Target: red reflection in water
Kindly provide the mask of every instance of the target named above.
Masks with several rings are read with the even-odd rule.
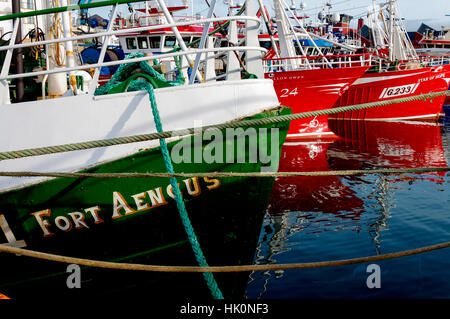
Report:
[[[433,123],[407,122],[382,122],[360,121],[330,121],[330,126],[342,139],[335,142],[328,153],[330,160],[330,168],[334,170],[376,168],[409,168],[432,167],[448,167],[442,143],[441,126]],[[426,174],[445,176],[445,172]],[[442,179],[429,179],[441,183]]]
[[[269,207],[269,213],[281,213],[285,211],[308,211],[340,214],[342,211],[342,218],[357,218],[362,211],[363,201],[355,196],[355,192],[344,184],[340,178],[336,176],[323,176],[317,177],[301,176],[297,177],[278,178],[276,179]],[[328,162],[327,150],[330,144],[325,142],[311,143],[285,144],[282,149],[279,171],[289,172],[290,171],[331,171]],[[355,212],[351,215],[347,212]]]
[[[330,128],[342,138],[332,142],[287,143],[283,146],[279,170],[280,172],[299,171],[323,171],[357,169],[392,168],[448,167],[442,143],[441,128],[438,124],[422,123],[355,121],[337,121],[330,122]],[[274,215],[289,211],[318,212],[331,213],[341,218],[357,220],[364,209],[364,201],[356,195],[354,190],[343,182],[343,178],[337,176],[309,177],[300,177],[278,178],[275,182],[269,207],[269,214]],[[420,177],[440,184],[445,173],[428,173]],[[402,181],[415,178],[396,174],[397,178],[389,182]],[[353,176],[348,179],[357,181],[360,177]]]

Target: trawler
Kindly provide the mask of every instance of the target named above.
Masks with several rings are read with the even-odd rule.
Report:
[[[274,85],[281,103],[291,107],[295,113],[388,100],[391,99],[447,90],[450,82],[450,57],[418,57],[399,17],[396,1],[389,1],[380,6],[374,5],[370,6],[368,12],[368,23],[376,45],[372,48],[337,42],[329,39],[335,45],[350,51],[350,54],[324,54],[317,44],[317,40],[328,40],[319,34],[308,31],[292,9],[282,0],[274,0],[279,45],[280,49],[276,56],[264,60],[266,78],[274,79]],[[445,96],[430,100],[401,103],[396,105],[343,113],[331,116],[319,116],[312,119],[304,119],[292,121],[288,136],[288,140],[303,139],[335,139],[336,135],[328,126],[328,119],[344,120],[424,120],[437,121],[441,116]],[[306,52],[302,44],[306,41],[314,46],[314,51]]]
[[[335,106],[340,106],[389,100],[394,98],[405,97],[448,90],[450,80],[450,56],[435,57],[431,56],[418,56],[407,34],[401,19],[396,1],[390,0],[380,6],[373,4],[368,11],[368,25],[372,31],[377,58],[372,67],[366,74],[354,82],[346,92],[339,99]],[[339,119],[366,120],[419,120],[438,121],[442,114],[442,107],[445,100],[445,96],[433,99],[409,102],[399,104],[394,107],[385,106],[368,110],[347,112],[329,118]]]
[[[120,4],[135,3],[139,0],[114,0],[71,7],[63,0],[49,0],[43,10],[0,16],[0,21],[12,21],[11,40],[0,48],[3,53],[0,81],[0,133],[4,138],[0,142],[0,172],[35,172],[33,177],[0,176],[0,242],[5,245],[61,255],[107,261],[168,265],[198,265],[198,251],[194,254],[193,231],[208,265],[251,263],[274,179],[237,177],[222,178],[196,177],[196,173],[277,171],[280,150],[287,133],[289,122],[259,125],[227,135],[225,130],[201,131],[187,130],[248,119],[267,119],[292,112],[279,103],[271,80],[263,78],[261,58],[268,51],[256,45],[258,20],[254,15],[252,2],[247,0],[246,13],[238,18],[246,22],[248,42],[243,46],[210,49],[206,46],[210,24],[217,20],[230,21],[235,17],[212,18],[213,9],[205,19],[175,23],[163,0],[156,1],[165,19],[164,25],[141,25],[138,32],[170,28],[177,40],[178,50],[160,54],[134,54],[123,60],[105,62],[104,57],[111,37],[126,34],[130,30],[113,30],[113,22]],[[145,290],[145,297],[210,296],[201,274],[181,274],[120,271],[85,267],[81,269],[81,290],[67,286],[67,265],[11,254],[1,254],[0,292],[13,299],[103,296],[141,296]],[[213,51],[231,52],[246,51],[246,71],[255,75],[245,80],[237,73],[231,78],[205,80],[197,69],[203,57]],[[112,9],[106,29],[93,34],[71,35],[69,12],[106,5]],[[95,64],[79,64],[73,55],[75,44],[91,37],[103,38],[99,59]],[[47,37],[34,41],[20,41],[20,21],[27,17],[48,17]],[[146,173],[171,171],[189,174],[177,181],[165,177],[56,177],[45,173]],[[241,296],[248,274],[215,276],[224,297]],[[33,48],[45,63],[32,69],[20,69],[14,50]],[[194,24],[203,26],[198,48],[187,48],[177,27]],[[167,78],[149,64],[175,57],[183,62],[177,67],[175,79]],[[109,82],[100,87],[98,83],[101,67],[120,66]],[[129,142],[162,131],[178,132],[165,141],[152,139]],[[36,84],[30,94],[23,94],[19,85],[20,79],[32,79]],[[180,217],[183,204],[191,221],[191,229]],[[190,65],[192,74],[187,78],[180,65]],[[169,153],[169,159],[162,156],[164,151]]]

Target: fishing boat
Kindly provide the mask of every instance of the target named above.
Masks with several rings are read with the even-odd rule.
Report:
[[[371,54],[334,55],[333,51],[329,51],[330,45],[323,45],[331,40],[326,41],[322,39],[312,38],[311,33],[307,32],[293,10],[282,0],[274,0],[276,26],[279,42],[279,52],[274,45],[276,52],[275,56],[264,59],[265,69],[265,77],[273,80],[276,91],[281,103],[290,107],[296,113],[332,108],[340,97],[349,88],[352,83],[362,76],[369,69],[371,62]],[[327,116],[318,116],[313,118],[301,119],[292,121],[287,140],[332,139],[338,138],[327,126]]]
[[[414,50],[399,16],[396,1],[390,1],[379,7],[375,6],[369,8],[368,23],[375,42],[374,48],[364,48],[334,41],[331,43],[353,52],[345,55],[323,55],[317,44],[313,53],[309,56],[300,43],[306,39],[313,44],[320,40],[326,40],[323,36],[308,31],[283,0],[274,1],[278,34],[280,45],[279,57],[273,57],[265,60],[265,77],[274,79],[274,84],[281,102],[291,107],[295,113],[318,110],[335,107],[382,101],[428,93],[445,91],[449,86],[450,57],[419,57]],[[424,120],[437,121],[441,116],[445,96],[430,100],[410,102],[365,110],[341,113],[329,117],[321,116],[311,119],[292,121],[288,139],[328,138],[336,139],[336,135],[328,126],[328,119],[375,120]],[[292,24],[289,18],[294,18]]]
[[[431,56],[435,56],[450,55],[450,28],[442,27],[440,31],[435,30],[432,28],[422,23],[418,30],[410,35],[413,44],[418,54]]]
[[[156,1],[146,1],[144,9],[134,8],[130,5],[129,7],[131,12],[127,19],[119,20],[116,29],[129,32],[118,34],[119,44],[125,55],[136,52],[140,52],[144,54],[161,54],[171,52],[179,45],[176,35],[170,27],[146,30],[142,30],[142,27],[148,26],[167,25],[167,20],[162,9]],[[199,48],[202,36],[204,26],[195,22],[201,17],[191,16],[176,14],[177,11],[188,9],[188,6],[168,6],[166,11],[170,12],[173,20],[181,24],[178,28],[178,31],[185,44],[191,48]],[[204,78],[208,80],[216,76],[215,72],[216,68],[215,59],[210,57],[208,65],[202,63],[199,68]],[[210,48],[217,46],[220,41],[222,34],[213,27],[211,22],[208,31],[209,35],[205,47]],[[166,77],[174,79],[175,75],[173,71],[177,67],[172,59],[160,59],[161,66],[158,67],[165,73]],[[182,59],[180,67],[185,77],[189,76],[188,71],[191,66],[186,63],[186,59]],[[205,61],[205,53],[200,60]]]
[[[368,23],[373,35],[374,43],[376,50],[377,59],[373,61],[373,67],[353,83],[347,91],[337,101],[336,106],[340,106],[374,102],[447,90],[450,83],[450,56],[433,57],[429,56],[418,56],[407,34],[400,17],[396,1],[391,0],[380,6],[374,5],[368,10]],[[358,111],[348,112],[329,117],[335,119],[368,120],[421,120],[438,121],[442,113],[442,107],[445,100],[444,96],[433,99],[402,103],[392,107],[388,106]]]
[[[90,34],[71,36],[70,25],[63,24],[61,37],[28,43],[15,43],[19,24],[23,17],[45,15],[67,22],[69,12],[74,9],[62,1],[58,6],[51,2],[46,9],[29,13],[17,13],[0,17],[2,21],[14,19],[12,36],[9,44],[0,48],[6,52],[0,76],[0,135],[7,137],[0,141],[0,172],[40,172],[44,175],[22,177],[0,176],[0,243],[6,245],[60,255],[107,261],[167,265],[198,265],[200,252],[210,265],[246,264],[252,261],[261,225],[273,184],[273,179],[240,177],[217,178],[213,176],[196,177],[195,173],[277,171],[280,151],[290,123],[264,124],[241,130],[213,129],[202,134],[188,129],[252,119],[267,119],[292,112],[287,108],[281,107],[271,81],[263,78],[213,80],[205,82],[198,73],[196,63],[184,62],[192,66],[191,79],[182,79],[182,71],[178,70],[176,81],[169,81],[146,61],[176,57],[183,60],[192,55],[197,61],[209,50],[205,49],[211,16],[194,22],[204,25],[199,48],[187,49],[177,28],[181,22],[174,23],[163,0],[157,1],[167,20],[167,25],[177,37],[180,51],[156,55],[134,54],[123,60],[104,62],[103,58],[111,36],[117,36],[124,31],[111,29],[120,4],[140,2],[136,0],[114,0],[95,5],[113,6],[107,28],[93,36],[104,38],[99,61],[88,66],[95,69],[92,77],[86,65],[78,65],[70,58],[73,42],[89,38]],[[141,296],[163,298],[210,296],[210,280],[207,285],[201,274],[185,274],[121,271],[88,267],[81,268],[80,290],[68,284],[70,272],[65,264],[10,254],[1,254],[2,273],[0,277],[0,293],[14,299],[110,296]],[[47,64],[45,68],[34,72],[14,72],[10,67],[14,49],[34,46],[47,47],[47,62],[55,59],[53,47],[65,47],[66,65]],[[88,173],[128,173],[169,172],[174,171],[188,174],[177,182],[166,177],[56,177],[45,172]],[[244,290],[248,273],[236,275],[225,274],[214,277],[224,297],[241,296]],[[27,77],[39,77],[42,84],[41,96],[35,101],[19,101],[14,82]],[[256,46],[238,46],[232,50],[245,50],[247,59],[246,70],[257,75],[262,69],[261,58],[267,51]],[[238,18],[247,22],[247,37],[258,41],[253,27],[257,21],[250,0],[246,5],[247,15]],[[131,143],[137,137],[147,136],[163,130],[180,132],[167,139],[167,150],[165,142],[152,139]],[[98,87],[100,67],[120,65],[112,79],[102,87]],[[182,213],[184,204],[191,227]],[[26,149],[18,158],[8,156]],[[146,31],[156,27],[151,25],[140,27]],[[91,8],[92,4],[85,4],[76,9]],[[107,144],[97,144],[106,139]],[[194,245],[196,237],[200,246]]]

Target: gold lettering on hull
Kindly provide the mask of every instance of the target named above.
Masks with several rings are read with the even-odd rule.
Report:
[[[47,209],[30,213],[35,218],[43,237],[49,237],[55,235],[56,232],[71,232],[82,229],[90,229],[92,225],[104,223],[105,216],[99,216],[104,213],[98,204],[97,206],[86,208],[64,214],[59,214],[52,216],[52,209]],[[112,192],[112,211],[111,220],[119,220],[126,216],[151,210],[157,207],[163,206],[168,204],[167,199],[174,199],[173,191],[170,184],[165,187],[159,187],[127,196],[118,191]],[[200,181],[196,176],[182,181],[185,187],[182,191],[182,197],[197,197],[205,194],[202,190]],[[221,184],[220,180],[212,178],[205,178],[203,179],[205,190],[210,191],[219,188]],[[164,188],[165,194],[163,192]]]

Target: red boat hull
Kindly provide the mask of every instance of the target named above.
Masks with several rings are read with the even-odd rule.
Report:
[[[412,96],[434,92],[444,91],[448,89],[450,78],[450,64],[441,66],[421,68],[412,70],[381,72],[379,73],[367,73],[351,85],[348,91],[343,94],[335,104],[336,107],[381,101]],[[330,116],[330,119],[371,120],[424,120],[437,121],[441,115],[445,96],[437,98],[410,102],[361,110],[342,113]]]
[[[276,93],[281,104],[290,107],[294,113],[298,113],[321,110],[331,108],[350,86],[355,81],[365,73],[368,67],[364,66],[360,67],[304,70],[280,72],[270,72],[265,74],[266,78],[273,79]],[[288,134],[287,140],[326,139],[335,139],[336,135],[329,129],[326,116],[313,117],[291,121],[291,125]]]

